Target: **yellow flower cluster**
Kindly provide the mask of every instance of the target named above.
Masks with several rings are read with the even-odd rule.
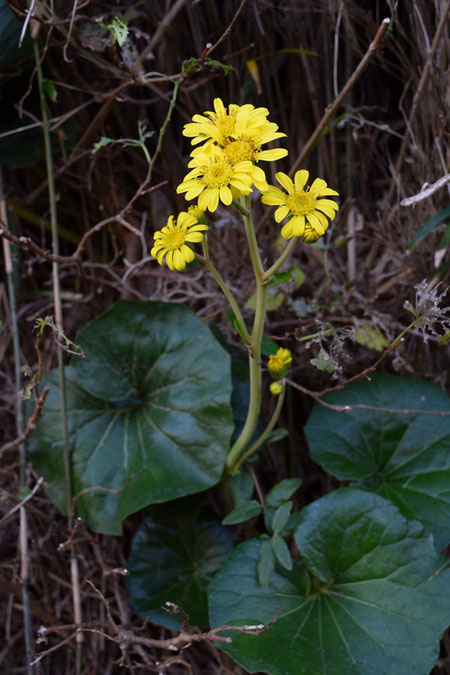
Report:
[[[217,208],[220,200],[226,206],[241,195],[248,195],[252,190],[253,185],[262,192],[268,189],[264,171],[255,164],[261,161],[274,161],[287,155],[287,149],[261,149],[262,145],[287,135],[278,131],[278,126],[266,120],[269,112],[266,108],[256,108],[250,104],[242,105],[230,104],[227,109],[220,98],[215,98],[214,103],[214,111],[208,111],[203,115],[194,115],[192,123],[185,124],[183,134],[190,139],[193,145],[204,143],[190,154],[192,158],[188,165],[191,170],[177,189],[177,193],[184,193],[187,200],[198,198],[198,205],[201,210],[214,212]]]
[[[262,203],[276,207],[275,218],[277,223],[287,219],[280,233],[286,240],[296,236],[311,244],[322,236],[339,208],[335,201],[326,197],[338,196],[337,192],[329,188],[323,179],[317,178],[308,186],[309,172],[305,170],[296,171],[294,180],[281,171],[275,174],[284,191],[267,183],[264,171],[257,164],[262,161],[275,161],[288,155],[286,148],[262,149],[263,145],[287,135],[278,131],[278,126],[267,119],[269,112],[266,108],[256,108],[250,104],[225,106],[219,97],[214,102],[214,110],[194,115],[192,122],[184,126],[183,133],[194,146],[188,166],[190,170],[177,189],[177,193],[185,193],[186,200],[198,199],[198,203],[189,207],[187,212],[181,212],[176,219],[170,215],[167,225],[153,235],[155,242],[150,254],[162,265],[165,257],[169,269],[182,271],[195,257],[191,244],[203,242],[207,228],[205,211],[215,212],[220,202],[227,206],[242,195],[248,195],[255,186],[262,194]],[[281,350],[275,358],[282,359],[281,353],[289,350]],[[272,375],[275,380],[285,375]]]

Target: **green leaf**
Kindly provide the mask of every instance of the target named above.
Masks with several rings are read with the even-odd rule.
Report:
[[[448,223],[440,240],[436,248],[436,251],[440,251],[446,249],[450,244],[450,223]]]
[[[425,223],[418,231],[409,244],[408,247],[412,252],[419,242],[423,239],[431,232],[442,223],[447,220],[450,216],[450,205],[436,214]]]
[[[271,276],[267,281],[267,286],[275,286],[288,283],[294,283],[290,272],[284,271],[286,272],[277,272]]]
[[[355,332],[354,336],[357,343],[380,352],[387,347],[388,341],[378,326],[369,321],[355,321]]]
[[[263,336],[261,346],[261,351],[263,355],[268,356],[277,354],[279,346],[270,338],[264,335]]]
[[[258,581],[261,586],[267,586],[274,571],[275,567],[275,557],[271,540],[264,538],[261,545],[259,552],[259,558],[257,567]]]
[[[322,371],[327,372],[331,374],[334,372],[335,365],[333,360],[327,352],[322,348],[321,348],[317,357],[310,360],[311,364],[313,365],[318,369]]]
[[[296,534],[296,542],[302,554],[302,563],[294,563],[292,571],[275,570],[265,588],[258,583],[258,567],[263,541],[251,540],[239,545],[209,585],[210,618],[212,627],[224,624],[266,624],[276,619],[275,624],[258,637],[231,633],[232,643],[220,646],[249,672],[262,671],[271,675],[318,675],[323,673],[340,675],[423,675],[431,670],[439,652],[439,637],[447,626],[450,597],[450,574],[448,570],[435,574],[442,562],[434,551],[430,538],[417,523],[406,520],[390,502],[376,495],[353,489],[340,489],[316,501],[303,510],[301,523]],[[315,575],[310,586],[309,573]]]
[[[271,539],[273,551],[276,558],[283,568],[287,570],[291,570],[293,565],[292,559],[287,545],[284,539],[280,536],[275,536]]]
[[[124,44],[129,34],[129,29],[127,25],[118,17],[114,17],[111,22],[104,25],[110,32],[112,36],[113,44],[117,41],[117,42],[121,48]]]
[[[236,507],[251,499],[254,489],[254,483],[250,472],[244,467],[239,472],[239,473],[230,477],[230,487],[234,506]]]
[[[215,70],[221,70],[226,76],[231,71],[236,69],[232,66],[224,64],[218,60],[207,57],[204,61],[204,65],[211,68]]]
[[[92,152],[94,154],[103,147],[116,142],[115,140],[108,137],[102,137],[99,141],[95,143]]]
[[[292,507],[292,501],[287,501],[282,504],[275,512],[272,518],[271,525],[271,529],[275,534],[279,534],[287,524]]]
[[[281,306],[284,301],[285,297],[284,293],[278,292],[273,288],[269,288],[267,295],[266,308],[267,311],[273,311],[277,309]],[[247,301],[245,305],[245,309],[255,310],[256,306],[256,293],[253,293],[251,297]]]
[[[229,525],[241,523],[246,521],[254,517],[259,515],[261,512],[261,507],[260,503],[255,500],[250,500],[243,503],[236,508],[231,511],[222,521],[222,525]]]
[[[222,473],[233,427],[230,404],[231,385],[229,356],[213,337],[210,330],[184,305],[156,302],[120,301],[79,332],[76,341],[86,353],[86,359],[78,359],[66,371],[73,487],[75,494],[89,490],[77,500],[77,514],[85,520],[93,530],[120,535],[122,519],[151,503],[167,501],[204,490],[218,482]],[[30,452],[36,469],[51,484],[50,493],[61,512],[65,512],[64,479],[58,374],[54,370],[48,379],[52,386],[43,414],[31,439]]]
[[[47,97],[52,101],[56,101],[57,99],[57,92],[56,88],[51,80],[46,79],[42,79],[42,88]]]
[[[300,268],[296,266],[290,269],[290,273],[292,277],[294,282],[294,287],[296,291],[303,284],[306,279],[306,275],[304,271]]]
[[[274,486],[268,494],[266,500],[268,505],[276,508],[291,497],[301,484],[301,479],[293,478],[288,479],[284,479]]]
[[[405,516],[419,520],[435,537],[437,548],[443,548],[450,540],[450,425],[448,416],[421,414],[417,410],[450,412],[450,399],[436,384],[384,374],[375,374],[370,381],[360,381],[347,386],[344,391],[331,393],[325,400],[333,405],[355,405],[362,404],[389,409],[412,410],[408,415],[360,409],[355,409],[343,414],[316,405],[305,427],[305,432],[313,459],[322,465],[324,469],[341,480],[360,481],[357,486],[375,492],[392,500]]]
[[[131,606],[139,615],[173,630],[179,630],[181,626],[181,617],[171,615],[160,608],[168,601],[178,605],[189,615],[190,625],[206,626],[208,622],[207,599],[206,589],[209,581],[233,550],[233,541],[229,532],[216,521],[209,518],[201,517],[191,522],[157,522],[151,517],[147,517],[141,523],[133,539],[127,565],[128,572],[127,583]]]

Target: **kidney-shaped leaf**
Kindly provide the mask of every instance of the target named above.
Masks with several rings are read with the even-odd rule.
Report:
[[[375,492],[392,500],[407,517],[419,520],[434,535],[437,547],[442,548],[450,541],[450,416],[431,415],[428,411],[450,412],[450,399],[436,384],[384,374],[375,374],[370,381],[360,381],[328,396],[325,400],[336,405],[352,405],[363,404],[385,409],[381,411],[355,408],[347,413],[340,413],[316,405],[305,429],[312,457],[327,471],[341,480],[361,481],[355,486]],[[412,411],[406,414],[390,413],[388,409]]]
[[[230,405],[231,385],[229,356],[213,337],[209,329],[186,307],[176,304],[121,301],[80,331],[77,340],[86,353],[86,359],[66,369],[67,394],[74,494],[83,493],[77,501],[77,512],[94,530],[114,534],[120,533],[122,520],[131,513],[151,503],[166,501],[204,490],[220,480],[233,428]],[[65,511],[59,388],[57,374],[51,372],[49,380],[52,386],[43,415],[32,438],[31,455],[36,468],[51,485],[50,493],[61,510]]]
[[[430,671],[438,654],[440,637],[448,622],[448,608],[450,600],[450,574],[448,570],[435,575],[440,563],[430,538],[418,523],[406,520],[391,502],[368,492],[345,488],[331,493],[305,508],[295,538],[304,563],[296,563],[291,571],[275,571],[266,586],[258,585],[257,570],[261,540],[252,540],[239,546],[210,584],[210,616],[212,625],[269,623],[277,615],[277,620],[266,632],[256,636],[230,634],[232,643],[223,647],[239,663],[251,672],[260,670],[271,675],[317,675],[322,672],[331,675],[421,675]],[[307,572],[313,575],[310,587]]]
[[[231,534],[215,520],[202,518],[190,522],[166,523],[157,523],[149,516],[141,524],[133,539],[130,556],[127,561],[127,568],[129,572],[127,579],[131,605],[136,612],[145,618],[174,630],[181,629],[181,619],[179,615],[171,615],[160,608],[167,602],[175,603],[188,614],[190,625],[207,626],[208,622],[207,593],[207,586],[211,578],[230,554],[233,548],[233,542]]]

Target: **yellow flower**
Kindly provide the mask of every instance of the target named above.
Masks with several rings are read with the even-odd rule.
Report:
[[[310,187],[306,186],[309,176],[309,171],[301,170],[295,173],[294,182],[285,174],[281,172],[276,173],[276,178],[288,194],[271,185],[261,198],[264,204],[280,206],[275,212],[275,222],[281,222],[284,218],[289,217],[288,223],[282,228],[281,234],[283,238],[289,239],[293,236],[302,237],[306,241],[314,241],[324,234],[328,226],[328,220],[333,220],[339,207],[335,201],[323,197],[338,196],[337,192],[327,187],[327,183],[322,179],[316,178]]]
[[[188,136],[194,136],[192,143],[197,144],[205,140],[204,145],[194,150],[190,155],[195,159],[198,153],[207,153],[211,146],[216,145],[222,148],[229,162],[233,165],[243,161],[251,161],[253,165],[251,172],[252,183],[262,192],[268,189],[266,178],[263,170],[253,164],[262,161],[275,161],[287,155],[288,151],[282,148],[262,150],[260,146],[287,135],[278,131],[278,126],[274,123],[269,122],[266,118],[269,112],[266,108],[255,108],[249,104],[241,107],[231,103],[227,112],[220,98],[214,100],[215,113],[209,112],[205,113],[209,118],[197,115],[193,118],[196,122],[185,125],[183,133]]]
[[[176,269],[180,271],[184,269],[187,263],[192,262],[196,256],[187,243],[195,243],[202,242],[204,237],[203,231],[208,230],[208,226],[204,224],[198,223],[198,219],[194,216],[185,212],[179,212],[176,223],[175,224],[173,215],[170,216],[166,226],[162,230],[154,232],[154,245],[151,251],[151,255],[156,258],[161,266],[165,255],[168,267],[172,270]]]
[[[270,385],[270,391],[272,394],[277,396],[282,394],[284,389],[284,386],[282,382],[278,381],[272,381]]]
[[[289,365],[292,361],[292,356],[290,350],[282,348],[279,348],[277,354],[269,356],[268,366],[269,372],[272,378],[275,380],[285,377]]]
[[[267,108],[256,108],[250,104],[242,105],[230,104],[227,110],[220,98],[215,98],[214,103],[214,112],[208,110],[202,115],[194,115],[192,122],[185,125],[182,133],[187,137],[191,137],[193,146],[206,140],[211,140],[223,146],[227,139],[234,138],[252,131],[258,130],[266,124],[269,112]]]
[[[192,205],[188,207],[188,214],[193,215],[199,222],[205,213],[196,205]]]
[[[241,161],[233,165],[229,161],[221,148],[212,145],[207,151],[200,150],[187,166],[194,168],[185,177],[183,181],[177,188],[177,193],[186,193],[185,198],[189,200],[198,197],[198,206],[203,211],[208,210],[212,212],[216,210],[220,199],[225,205],[231,204],[232,200],[242,194],[247,195],[252,191],[252,180],[251,175],[252,165],[250,161]]]

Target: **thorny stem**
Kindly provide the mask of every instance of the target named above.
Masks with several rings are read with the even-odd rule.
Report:
[[[16,404],[16,422],[18,437],[23,436],[25,425],[23,405],[18,396],[22,384],[21,369],[20,344],[17,315],[16,296],[13,275],[14,271],[11,256],[10,243],[3,238],[3,247],[11,320],[11,329],[13,341],[15,376],[15,383],[17,395]],[[19,534],[21,565],[20,576],[22,597],[26,655],[27,671],[28,675],[32,675],[34,669],[31,664],[33,652],[32,626],[29,596],[29,564],[28,541],[27,514],[23,505],[19,508],[20,518],[20,525]],[[25,443],[21,442],[19,446],[20,476],[20,486],[21,490],[27,487],[26,472],[27,461]],[[7,214],[3,191],[3,184],[2,175],[0,170],[0,212],[2,221],[7,221]]]
[[[59,245],[55,187],[54,180],[54,170],[48,119],[45,96],[43,88],[42,73],[38,45],[34,39],[33,46],[37,72],[38,87],[40,99],[48,185],[53,255],[59,256]],[[66,505],[69,531],[72,527],[71,516],[72,488],[70,458],[65,375],[62,350],[58,348],[57,353],[61,407],[61,416],[63,447]],[[72,592],[75,623],[82,623],[78,567],[78,563],[74,547],[71,547],[71,572]],[[59,263],[55,261],[52,265],[52,271],[54,300],[55,322],[58,329],[63,331],[62,305],[59,278]],[[80,675],[82,667],[81,661],[83,636],[81,632],[77,636],[76,674]]]

